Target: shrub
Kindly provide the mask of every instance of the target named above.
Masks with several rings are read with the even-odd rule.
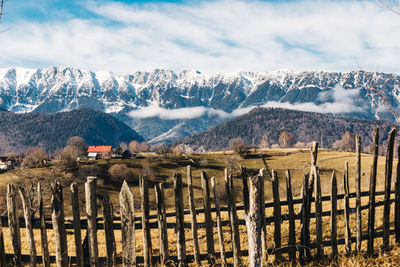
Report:
[[[40,167],[44,165],[46,160],[48,159],[48,155],[47,154],[43,149],[35,147],[31,147],[30,149],[29,147],[25,153],[26,157],[25,155],[24,159],[22,163],[22,166],[26,168],[33,168]]]
[[[111,166],[108,171],[109,173],[111,182],[118,183],[122,183],[124,179],[125,180],[129,181],[133,180],[134,177],[132,171],[124,164],[114,164],[116,165]]]

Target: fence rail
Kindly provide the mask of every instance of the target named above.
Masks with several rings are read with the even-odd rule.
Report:
[[[400,212],[395,208],[394,229],[390,229],[390,216],[391,204],[395,203],[396,207],[400,207],[400,161],[397,167],[397,174],[395,178],[395,190],[391,191],[391,184],[395,130],[391,130],[389,137],[385,171],[385,191],[376,191],[377,163],[373,164],[370,171],[371,179],[369,191],[362,192],[358,185],[355,193],[349,193],[347,163],[344,173],[344,194],[337,194],[337,178],[334,170],[332,174],[332,187],[331,194],[322,196],[321,189],[320,172],[317,166],[318,146],[316,142],[312,148],[310,173],[304,177],[301,197],[293,199],[292,195],[290,170],[286,172],[286,200],[279,196],[278,175],[273,169],[268,176],[262,171],[258,174],[250,174],[242,167],[243,205],[237,205],[233,194],[234,178],[225,171],[225,183],[227,206],[220,206],[215,181],[202,172],[202,196],[204,208],[194,210],[192,178],[190,165],[187,173],[190,210],[183,209],[182,178],[181,174],[174,174],[175,212],[165,212],[163,185],[158,183],[155,187],[157,202],[157,214],[149,214],[147,183],[145,177],[140,177],[141,215],[136,217],[132,193],[125,181],[121,189],[120,198],[120,216],[114,216],[112,206],[106,193],[102,199],[102,217],[98,216],[96,201],[96,177],[89,177],[85,185],[86,211],[87,219],[79,217],[78,186],[71,185],[73,219],[64,219],[63,188],[56,182],[52,187],[52,217],[44,218],[40,185],[38,186],[39,218],[31,218],[29,211],[30,203],[23,190],[19,190],[23,205],[24,217],[19,217],[16,202],[17,193],[13,185],[8,185],[7,200],[8,216],[1,216],[1,226],[9,228],[14,254],[5,254],[3,228],[0,228],[0,266],[4,266],[4,261],[11,262],[16,266],[21,266],[22,262],[29,262],[32,267],[41,262],[46,267],[53,263],[63,267],[71,263],[80,266],[87,264],[91,266],[124,264],[129,267],[141,262],[147,267],[158,262],[165,263],[171,260],[183,265],[189,261],[194,261],[198,264],[206,260],[213,265],[218,258],[225,266],[227,258],[233,258],[233,266],[243,264],[241,256],[248,256],[248,266],[257,266],[265,262],[268,256],[275,254],[276,259],[281,259],[282,254],[287,254],[290,261],[303,263],[327,257],[323,248],[332,247],[332,258],[338,253],[338,246],[344,246],[349,253],[353,242],[357,252],[361,254],[361,245],[364,240],[368,242],[368,254],[374,254],[373,244],[375,238],[383,238],[384,249],[389,249],[389,235],[396,234],[396,242],[400,242]],[[174,228],[177,236],[177,255],[169,255],[167,228]],[[68,256],[66,230],[74,230],[77,256]],[[105,232],[107,257],[98,257],[98,239],[97,232],[103,228]],[[272,180],[273,202],[264,202],[264,180],[270,176]],[[49,255],[46,230],[53,228],[57,255]],[[153,256],[150,229],[158,229],[160,254]],[[206,229],[207,253],[200,254],[199,250],[198,229]],[[384,216],[382,222],[382,231],[375,231],[375,208],[384,206]],[[30,255],[21,255],[21,228],[26,228]],[[222,227],[229,227],[232,242],[232,251],[225,251]],[[247,230],[248,250],[241,249],[239,225],[245,225]],[[337,238],[337,219],[338,215],[344,215],[345,223],[344,238]],[[136,255],[136,230],[143,232],[143,255]],[[184,229],[191,229],[194,249],[193,254],[188,254]],[[322,233],[324,216],[330,218],[331,237],[324,239]],[[289,241],[282,244],[281,226],[285,220],[289,222]],[[122,239],[122,253],[117,257],[114,231],[121,231]],[[36,250],[33,228],[41,230],[41,256]],[[361,224],[363,210],[368,210],[368,231],[363,231]],[[315,242],[310,242],[310,218],[315,218]],[[356,229],[354,234],[350,228],[350,216],[356,214]],[[361,177],[360,149],[357,150],[357,177]],[[215,251],[214,228],[218,230],[219,251]],[[203,213],[206,218],[204,222],[197,222],[196,216]],[[273,216],[265,216],[265,208],[273,208]],[[274,247],[268,246],[267,236],[273,236]],[[300,221],[301,231],[296,235],[295,221]],[[228,212],[228,220],[221,220],[220,212]],[[83,243],[81,237],[81,230],[87,230],[87,237]],[[337,200],[344,201],[344,209],[337,209]],[[323,203],[330,203],[331,210],[322,209]],[[166,217],[176,217],[176,223],[167,222]],[[266,225],[274,225],[274,231],[267,232]],[[355,199],[355,207],[350,208],[349,203],[350,199]],[[361,199],[368,197],[368,204],[362,206]],[[244,211],[243,219],[238,218],[237,211]],[[379,131],[375,130],[375,142],[376,148]],[[191,222],[185,222],[184,216],[189,214]],[[357,149],[360,146],[360,137],[356,136]],[[282,207],[288,207],[288,213],[282,213]],[[375,201],[376,196],[383,196],[383,200]],[[89,252],[81,249],[84,242]],[[211,213],[215,213],[216,221],[212,221]],[[295,212],[294,205],[301,207]],[[377,149],[373,157],[377,160]],[[311,213],[311,205],[316,206]]]

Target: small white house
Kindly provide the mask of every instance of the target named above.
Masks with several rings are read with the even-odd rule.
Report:
[[[97,160],[98,158],[98,153],[96,152],[89,152],[88,155],[88,159],[91,160]]]

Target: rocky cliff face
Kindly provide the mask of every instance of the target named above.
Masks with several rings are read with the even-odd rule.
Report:
[[[168,141],[205,130],[238,114],[242,114],[247,108],[255,106],[265,106],[284,107],[317,112],[338,114],[373,119],[395,120],[380,98],[371,91],[371,86],[379,90],[395,111],[399,111],[400,91],[400,75],[364,72],[334,73],[318,71],[296,73],[289,71],[263,72],[257,73],[249,72],[205,74],[195,71],[174,72],[169,70],[155,70],[151,72],[137,72],[133,74],[119,75],[109,72],[93,72],[70,68],[53,67],[42,69],[32,69],[12,68],[0,70],[0,108],[14,112],[22,113],[34,111],[52,113],[80,108],[89,108],[109,113],[120,119],[147,139],[157,141]],[[150,111],[137,117],[133,111],[157,106],[165,116]],[[179,116],[167,116],[171,109],[178,109]],[[204,107],[199,111],[190,109],[195,107]]]

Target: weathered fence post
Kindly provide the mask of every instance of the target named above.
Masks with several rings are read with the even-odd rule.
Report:
[[[305,264],[305,261],[304,256],[307,255],[307,262],[309,259],[310,254],[309,251],[309,243],[310,239],[309,228],[310,217],[309,212],[309,191],[310,193],[309,186],[309,175],[305,174],[303,179],[302,196],[301,223],[301,241],[300,239],[301,247],[299,255],[300,253],[300,258],[301,264]]]
[[[356,250],[358,253],[361,251],[362,225],[361,218],[362,220],[361,213],[361,137],[360,135],[356,135],[356,149],[357,165],[356,186],[356,221],[357,225],[356,230]]]
[[[150,230],[149,221],[149,207],[148,186],[147,181],[145,176],[141,175],[139,178],[139,182],[141,201],[142,224],[143,240],[143,248],[144,262],[144,266],[147,267],[152,265],[152,247]]]
[[[373,147],[373,162],[371,166],[370,178],[369,191],[369,202],[368,225],[368,235],[367,254],[372,255],[374,251],[374,238],[375,206],[375,195],[376,189],[377,167],[378,158],[379,142],[379,129],[377,126],[374,130]]]
[[[350,216],[349,195],[349,178],[348,167],[348,163],[346,160],[345,167],[344,176],[344,180],[343,184],[345,193],[344,194],[344,210],[345,230],[344,236],[345,238],[345,249],[348,254],[351,252],[351,239],[350,220]]]
[[[42,254],[42,262],[44,267],[50,267],[50,259],[48,246],[47,231],[46,232],[45,218],[43,202],[41,184],[39,181],[37,188],[37,196],[38,208],[40,224],[41,244]]]
[[[246,167],[241,166],[241,174],[243,190],[243,198],[245,211],[246,215],[249,209],[249,190],[248,186],[247,171]]]
[[[396,129],[392,129],[389,134],[387,151],[385,169],[385,193],[384,202],[383,225],[383,250],[389,250],[390,220],[390,207],[391,185],[392,167],[393,163],[394,141],[396,133]]]
[[[182,266],[186,265],[186,243],[185,239],[184,218],[183,195],[182,178],[181,174],[174,173],[174,186],[175,200],[176,220],[176,224],[177,246],[177,250],[178,266]],[[211,210],[210,212],[210,219],[211,217]],[[208,184],[207,187],[208,190]],[[208,235],[207,238],[208,241]]]
[[[262,252],[262,244],[261,235],[262,231],[261,212],[261,205],[260,196],[261,198],[260,189],[260,179],[263,179],[263,175],[256,175],[249,178],[250,184],[249,210],[244,217],[246,222],[248,238],[249,264],[249,266],[254,267],[262,266],[263,257]]]
[[[32,225],[31,205],[31,201],[26,195],[23,187],[19,187],[19,191],[23,206],[24,217],[25,221],[26,235],[30,253],[30,265],[31,267],[35,267],[37,261],[36,256],[37,256],[35,243]]]
[[[267,245],[267,236],[266,223],[265,202],[265,179],[267,172],[267,170],[263,169],[261,169],[259,175],[261,176],[260,181],[260,205],[261,209],[260,212],[262,227],[262,237],[261,235],[262,243],[262,253],[264,261],[263,260],[263,264],[264,266],[267,260],[268,260]],[[246,184],[247,186],[247,182],[246,180]]]
[[[316,227],[316,239],[317,253],[317,257],[318,259],[322,259],[324,255],[324,249],[322,241],[323,241],[322,228],[322,199],[321,184],[319,172],[318,168],[315,166],[313,166],[313,170],[312,172],[314,176],[314,182],[315,190],[314,188],[315,196],[315,205]]]
[[[83,267],[84,265],[84,261],[82,244],[81,229],[81,223],[79,201],[79,195],[78,186],[76,183],[72,183],[70,187],[71,191],[72,211],[73,218],[74,232],[75,246],[77,261],[77,266],[79,267]]]
[[[119,196],[120,200],[121,227],[122,243],[122,260],[123,266],[136,266],[136,252],[135,247],[136,243],[135,234],[135,219],[134,202],[133,195],[126,181],[124,180]]]
[[[198,227],[197,223],[195,206],[194,197],[193,187],[192,174],[191,167],[189,164],[187,167],[187,182],[188,186],[189,206],[191,218],[191,226],[193,242],[194,252],[194,260],[197,265],[200,265],[200,252],[198,240]]]
[[[293,200],[291,182],[291,177],[290,172],[288,169],[286,172],[286,184],[287,198],[289,217],[289,239],[288,243],[289,247],[289,261],[290,259],[294,265],[296,261],[296,243],[295,222],[295,214],[293,204]]]
[[[164,191],[163,185],[164,184],[160,183],[155,185],[155,191],[157,210],[158,229],[159,235],[160,258],[160,263],[164,266],[169,259],[168,241],[167,226],[165,206]]]
[[[90,262],[90,266],[93,267],[99,266],[98,252],[97,229],[97,219],[96,221],[97,214],[96,187],[96,177],[87,177],[87,181],[85,184],[85,195],[86,205],[87,221],[89,246]]]
[[[7,262],[5,250],[4,235],[3,228],[3,224],[1,220],[0,221],[0,266],[7,266]]]
[[[20,232],[19,219],[17,210],[16,195],[15,188],[13,184],[8,184],[7,191],[7,203],[8,217],[8,221],[10,232],[13,247],[14,251],[14,265],[17,266],[22,266],[21,259],[21,245]]]
[[[213,223],[211,215],[210,197],[209,194],[209,183],[207,175],[204,171],[201,174],[201,180],[203,196],[204,215],[205,217],[206,234],[207,248],[208,260],[210,264],[214,264],[215,260],[214,240],[213,235]]]
[[[396,243],[400,243],[400,146],[398,146],[398,161],[396,174],[395,191],[395,233]]]
[[[116,260],[117,255],[116,254],[116,246],[114,233],[113,228],[113,206],[110,200],[108,193],[103,194],[102,203],[102,207],[103,215],[104,227],[106,243],[107,257],[107,265],[108,267],[112,267],[116,266],[117,262]]]
[[[279,182],[278,178],[277,173],[276,171],[272,170],[272,187],[274,203],[273,215],[274,217],[274,232],[275,252],[276,258],[280,258],[281,238],[281,208],[279,190]]]
[[[317,162],[318,148],[318,142],[313,142],[311,149],[311,166],[315,166]]]
[[[233,178],[232,175],[228,175],[228,170],[229,169],[225,168],[225,188],[227,196],[228,204],[229,221],[230,227],[231,236],[231,240],[233,255],[233,263],[234,267],[237,267],[241,265],[241,261],[240,259],[241,253],[240,244],[240,240],[238,224],[238,220],[236,210],[236,206],[234,194]]]
[[[338,252],[337,230],[337,181],[335,171],[333,171],[331,181],[331,218],[330,222],[331,226],[331,238],[332,256],[335,260],[336,259]]]
[[[5,250],[4,236],[2,223],[0,220],[0,266],[7,266],[7,262]]]
[[[215,178],[213,177],[210,179],[214,197],[214,202],[216,211],[217,225],[218,235],[219,239],[220,253],[222,264],[224,266],[226,266],[225,250],[224,243],[223,233],[221,219],[220,209],[220,205],[218,193],[216,186]]]
[[[58,181],[54,184],[52,184],[52,198],[51,202],[52,212],[52,221],[54,234],[56,253],[56,261],[57,267],[68,267],[68,254],[66,233],[65,226],[63,200],[62,188]]]

